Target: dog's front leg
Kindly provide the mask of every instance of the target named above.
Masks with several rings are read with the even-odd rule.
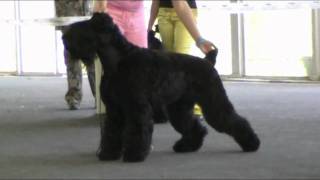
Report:
[[[148,154],[149,154],[151,145],[153,129],[152,112],[150,105],[140,105],[136,104],[125,109],[126,117],[123,144],[124,148],[123,161],[128,162],[137,162],[144,161]]]
[[[107,112],[107,116],[101,124],[101,140],[99,149],[97,155],[100,160],[104,161],[113,160],[117,160],[121,158],[122,152],[122,143],[123,121],[123,117],[122,117],[120,109],[115,106],[110,105],[111,101],[110,101],[106,104]]]

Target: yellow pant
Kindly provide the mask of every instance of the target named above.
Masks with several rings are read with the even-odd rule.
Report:
[[[186,28],[180,20],[173,8],[160,8],[158,14],[158,22],[161,39],[163,44],[168,51],[176,52],[180,53],[189,54],[191,48],[194,41],[190,34]],[[198,115],[202,115],[200,107],[197,105],[195,105],[194,110],[194,114]],[[192,9],[193,15],[195,19],[197,16],[197,11],[196,9]]]
[[[180,20],[175,11],[173,8],[160,8],[158,14],[158,21],[161,39],[163,44],[167,50],[174,52],[183,53],[188,54],[194,41],[188,31]],[[197,10],[193,8],[193,14],[196,19],[197,16]]]

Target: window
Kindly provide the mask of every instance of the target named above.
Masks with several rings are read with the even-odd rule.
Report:
[[[0,1],[0,27],[1,31],[0,36],[1,41],[0,42],[0,72],[15,72],[16,70],[16,57],[15,30],[15,26],[11,23],[13,22],[15,17],[14,12],[14,1]]]
[[[239,3],[230,3],[230,1],[197,1],[198,9],[198,26],[203,36],[214,43],[219,49],[216,67],[220,74],[227,75],[243,76],[290,77],[304,77],[308,76],[311,70],[310,66],[315,62],[313,55],[313,41],[318,35],[317,33],[313,38],[312,30],[319,26],[319,22],[315,22],[314,27],[311,21],[320,17],[311,14],[310,5],[305,1],[236,1]],[[23,1],[7,1],[0,1],[0,26],[1,30],[0,37],[0,72],[43,73],[55,74],[66,73],[63,54],[63,45],[61,39],[61,31],[56,31],[53,26],[48,24],[35,22],[34,20],[51,18],[55,17],[54,0],[42,1],[35,0]],[[145,1],[146,24],[148,23],[151,1]],[[202,52],[194,45],[191,54],[198,56],[203,57]],[[231,22],[231,13],[239,13],[237,17],[234,15]],[[320,7],[319,3],[314,2],[313,5]],[[240,52],[240,57],[232,52]],[[236,23],[234,17],[239,19]],[[235,42],[231,42],[231,35],[234,41]]]
[[[288,77],[293,76],[300,77],[307,76],[312,56],[312,28],[311,11],[308,9],[295,9],[291,10],[278,10],[262,11],[250,13],[246,13],[244,16],[245,42],[245,58],[246,56],[245,71],[247,76],[277,76]]]
[[[55,28],[51,25],[31,23],[35,19],[48,18],[52,18],[55,16],[54,5],[54,1],[20,1],[20,12],[23,23],[21,27],[21,50],[22,72],[27,73],[55,73],[56,69],[56,63]]]

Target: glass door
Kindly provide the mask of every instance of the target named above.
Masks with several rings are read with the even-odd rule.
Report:
[[[52,18],[55,16],[54,5],[54,1],[20,1],[20,16],[22,21],[21,28],[21,49],[22,73],[45,73],[52,74],[56,73],[56,40],[55,27],[48,24],[42,23],[36,23],[35,19],[43,19]]]
[[[17,70],[16,53],[15,28],[14,24],[15,16],[15,6],[14,1],[0,1],[0,27],[1,31],[0,36],[0,72],[5,73],[15,73]]]
[[[310,69],[312,53],[312,24],[311,9],[284,9],[280,10],[261,11],[244,14],[245,57],[245,76],[267,76],[290,77],[303,77],[308,76]]]

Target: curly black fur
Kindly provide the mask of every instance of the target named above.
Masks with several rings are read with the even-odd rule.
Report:
[[[193,114],[193,108],[195,103],[200,105],[207,123],[219,132],[225,133],[233,137],[245,152],[256,151],[261,143],[246,119],[238,115],[228,98],[219,75],[213,65],[218,51],[212,52],[207,59],[203,59],[189,55],[157,51],[138,47],[127,41],[113,22],[111,17],[104,13],[95,13],[91,19],[73,24],[63,37],[65,48],[75,57],[91,63],[97,53],[104,69],[100,88],[103,101],[106,105],[108,115],[102,128],[101,141],[98,156],[100,160],[116,160],[123,156],[123,160],[129,162],[143,161],[149,153],[152,139],[153,127],[153,113],[162,107],[166,107],[170,121],[175,130],[181,134],[182,138],[176,142],[172,149],[177,152],[188,152],[197,151],[201,146],[207,130]]]
[[[148,48],[151,49],[160,50],[164,50],[164,47],[162,43],[159,39],[155,37],[156,33],[156,31],[150,30],[148,33],[147,37],[148,41]]]

